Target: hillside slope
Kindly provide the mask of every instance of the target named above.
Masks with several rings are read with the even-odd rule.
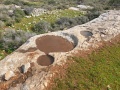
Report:
[[[50,82],[53,81],[57,73],[58,74],[60,75],[60,68],[64,69],[65,62],[66,63],[68,63],[68,57],[72,56],[72,57],[80,51],[88,51],[93,48],[93,49],[97,49],[98,48],[105,43],[102,42],[106,41],[111,42],[111,39],[115,37],[120,34],[120,10],[112,10],[105,13],[104,13],[97,18],[87,23],[73,27],[67,30],[61,31],[53,32],[37,35],[33,37],[32,37],[25,43],[15,51],[0,61],[0,89],[4,90],[8,89],[9,90],[18,90],[22,89],[29,90],[43,90],[47,89],[52,83]],[[90,84],[91,85],[86,85],[83,77],[83,84],[80,84],[81,82],[80,83],[76,81],[76,85],[77,85],[79,90],[79,88],[96,88],[97,85],[102,85],[98,88],[104,87],[105,89],[107,84],[111,87],[119,88],[119,80],[120,79],[116,80],[116,75],[114,78],[114,74],[110,73],[108,74],[108,78],[106,78],[108,71],[106,70],[110,70],[110,72],[115,72],[118,77],[119,77],[118,69],[119,67],[119,44],[115,46],[117,48],[111,47],[113,46],[106,48],[108,49],[102,50],[100,54],[95,53],[94,52],[92,56],[88,57],[88,62],[83,59],[84,58],[80,59],[75,58],[75,62],[78,62],[74,64],[73,63],[73,69],[69,69],[74,76],[72,77],[68,76],[72,79],[68,80],[75,79],[73,78],[77,79],[79,75],[82,77],[85,73],[88,77],[84,78],[88,81],[93,80]],[[72,83],[68,83],[64,88],[61,84],[58,88],[59,90],[61,87],[65,89],[73,88],[73,90],[76,86],[74,88],[74,82]],[[77,71],[76,68],[84,69],[82,73],[84,74],[82,74]],[[118,57],[115,56],[114,52],[115,52]],[[104,77],[103,81],[100,79]],[[118,84],[114,84],[115,81]],[[88,65],[84,67],[87,63]],[[74,73],[74,69],[75,67],[75,73]],[[104,59],[108,59],[107,61]],[[112,52],[110,50],[111,48]],[[79,64],[80,62],[81,66]],[[96,85],[93,84],[96,83]],[[109,63],[108,65],[106,64]],[[102,75],[100,74],[103,73]],[[113,83],[112,85],[110,84]],[[113,86],[116,85],[118,86]]]

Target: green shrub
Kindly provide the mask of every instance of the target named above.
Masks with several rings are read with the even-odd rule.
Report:
[[[116,6],[120,6],[120,0],[110,0],[109,3],[111,5]]]
[[[56,1],[54,0],[49,0],[48,3],[49,4],[55,5],[56,3]]]
[[[87,16],[89,20],[91,20],[98,17],[101,13],[101,12],[94,9],[95,10],[87,11],[89,12],[85,15]]]
[[[5,26],[5,23],[4,22],[0,20],[0,28]]]
[[[32,11],[34,8],[32,7],[26,6],[25,8],[24,6],[24,11],[26,15],[30,15]]]
[[[4,33],[1,34],[0,43],[0,49],[2,49],[8,52],[11,52],[16,49],[21,45],[29,38],[30,38],[30,37],[35,35],[35,33],[27,32],[21,30],[17,31],[9,29],[7,30],[5,30]]]
[[[24,11],[20,9],[15,9],[13,13],[14,13],[15,19],[16,22],[20,22],[20,21],[25,15]]]
[[[0,30],[0,40],[2,36],[2,30]]]
[[[83,24],[89,21],[89,18],[86,16],[78,16],[80,17],[75,17],[75,19],[78,25],[81,24]]]
[[[4,3],[6,5],[14,4],[19,5],[21,5],[21,1],[19,0],[5,0]]]
[[[22,6],[25,5],[30,6],[32,5],[28,2],[21,0],[6,0],[3,2],[6,6],[7,5],[13,4]]]
[[[11,0],[5,0],[4,3],[5,5],[9,5],[13,3],[12,2]]]
[[[66,28],[70,28],[72,24],[72,19],[67,17],[63,17],[61,18],[56,21],[54,26],[60,27],[58,28],[61,30],[62,30]]]
[[[41,21],[36,24],[34,26],[32,30],[33,32],[38,33],[43,33],[48,32],[51,28],[50,23],[49,23],[45,21]]]
[[[0,13],[0,20],[4,22],[8,22],[6,21],[10,18],[7,14],[1,13]]]
[[[73,26],[82,24],[88,22],[89,20],[87,16],[80,16],[73,18],[63,17],[59,19],[53,24],[52,23],[52,27],[54,30],[53,31],[57,30],[61,30],[73,27]]]
[[[12,26],[15,22],[15,20],[14,19],[10,19],[6,22],[6,26]]]

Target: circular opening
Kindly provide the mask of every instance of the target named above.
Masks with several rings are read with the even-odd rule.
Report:
[[[36,40],[36,44],[38,49],[46,53],[46,54],[50,52],[67,52],[73,49],[74,48],[74,44],[70,42],[66,39],[63,38],[59,36],[48,35],[46,36],[41,37],[37,39]]]
[[[48,55],[44,55],[40,56],[37,60],[37,63],[42,66],[47,66],[51,65],[54,61],[54,58],[52,56]]]
[[[93,33],[89,31],[80,31],[80,34],[87,38],[88,37],[93,35]]]
[[[72,40],[74,44],[74,48],[77,46],[78,42],[78,38],[75,36],[71,34],[66,33],[62,33],[64,36],[69,38],[72,39]]]

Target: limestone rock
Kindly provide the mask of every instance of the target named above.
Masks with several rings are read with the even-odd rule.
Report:
[[[14,72],[12,71],[7,71],[5,75],[5,80],[9,80],[11,77],[15,76]]]
[[[34,8],[31,14],[33,16],[39,16],[47,12],[46,11],[46,10],[42,8]]]
[[[78,5],[77,7],[83,10],[89,9],[93,9],[93,7],[92,6],[84,5]]]
[[[26,73],[30,67],[30,63],[28,63],[24,65],[23,64],[21,68],[23,73]]]
[[[68,8],[71,10],[79,11],[79,8],[73,7]]]
[[[61,31],[53,32],[37,35],[33,37],[32,37],[24,44],[11,54],[6,57],[2,60],[0,62],[0,81],[2,84],[2,76],[5,75],[5,79],[8,80],[13,76],[14,76],[14,73],[12,72],[16,72],[21,65],[23,65],[22,68],[23,75],[26,74],[26,73],[30,67],[30,62],[34,62],[34,65],[31,66],[32,68],[31,67],[32,76],[28,76],[28,77],[24,83],[17,83],[19,84],[15,87],[11,87],[11,89],[9,90],[45,90],[45,88],[49,85],[50,81],[50,79],[54,79],[53,78],[51,75],[51,73],[55,73],[56,71],[56,66],[61,66],[65,64],[66,61],[67,63],[67,57],[74,55],[73,53],[77,53],[77,51],[82,50],[87,50],[92,46],[93,48],[97,48],[98,47],[98,43],[102,41],[109,41],[112,37],[113,39],[116,35],[120,34],[120,10],[112,10],[105,13],[104,13],[97,18],[87,23],[73,27],[67,30]],[[53,65],[47,66],[42,66],[38,64],[38,58],[45,54],[45,52],[44,52],[39,49],[38,48],[36,42],[37,39],[48,35],[59,36],[70,42],[74,45],[74,48],[72,50],[65,52],[51,52],[46,54],[50,55],[54,57],[54,63],[51,64]],[[37,50],[32,51],[32,49],[29,53],[29,49],[33,47],[37,49]],[[58,67],[57,71],[58,69],[57,73],[59,73]],[[51,41],[51,40],[52,39],[48,40]],[[24,51],[26,52],[21,52]]]

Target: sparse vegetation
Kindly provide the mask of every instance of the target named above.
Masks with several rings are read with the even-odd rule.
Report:
[[[5,23],[4,22],[0,20],[0,28],[5,26]]]
[[[31,27],[35,27],[33,26],[39,22],[43,22],[42,21],[44,22],[45,21],[51,24],[55,23],[55,21],[63,17],[74,18],[72,17],[77,17],[83,15],[82,13],[78,11],[68,10],[57,10],[53,11],[49,13],[44,14],[39,16],[33,17],[33,16],[29,18],[23,18],[21,22],[23,23],[18,23],[14,24],[15,29],[30,30],[33,28]]]
[[[52,25],[53,31],[58,30],[62,30],[70,28],[76,25],[84,24],[85,23],[89,21],[88,17],[86,16],[80,16],[72,18],[65,17],[59,18],[61,19],[56,20],[56,22]]]
[[[110,0],[109,3],[111,5],[115,7],[120,7],[120,0]]]
[[[14,10],[13,14],[14,12],[14,16],[12,17],[15,17],[15,21],[17,22],[21,22],[20,21],[25,15],[24,11],[20,9],[15,9],[17,10]]]
[[[2,2],[6,5],[10,5],[13,4],[21,6],[31,6],[35,4],[32,4],[26,1],[22,0],[4,0],[4,2]]]
[[[1,33],[0,42],[0,48],[1,50],[5,50],[7,53],[11,53],[12,52],[25,42],[29,37],[30,39],[30,37],[35,35],[35,33],[27,32],[21,30],[15,31],[17,30],[7,29],[6,32],[5,30],[3,34],[3,32]]]
[[[39,23],[35,24],[32,30],[34,32],[42,34],[43,33],[48,32],[51,28],[50,23],[46,22],[47,21],[43,21],[41,22],[37,22]]]

